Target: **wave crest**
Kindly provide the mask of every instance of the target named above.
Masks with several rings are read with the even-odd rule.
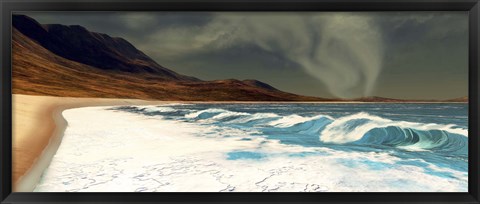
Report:
[[[320,134],[320,141],[327,143],[331,143],[342,144],[346,143],[367,144],[374,144],[397,147],[409,150],[419,151],[426,150],[435,150],[451,152],[457,152],[466,155],[468,139],[468,130],[459,128],[452,128],[456,125],[451,124],[447,125],[435,124],[434,123],[426,124],[402,121],[394,121],[376,116],[371,115],[367,113],[359,113],[339,118],[328,124]]]

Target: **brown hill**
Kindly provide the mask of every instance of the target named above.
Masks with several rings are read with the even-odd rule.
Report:
[[[467,96],[463,96],[465,97],[456,98],[448,100],[446,101],[451,102],[463,102],[467,103],[468,101],[468,97]]]
[[[264,89],[271,90],[275,90],[279,91],[277,89],[271,86],[270,85],[257,80],[250,79],[248,80],[243,80],[242,82],[251,86],[252,86]]]
[[[211,81],[202,81],[195,78],[181,75],[159,65],[123,39],[109,37],[108,35],[90,32],[83,28],[74,26],[48,25],[40,25],[32,19],[25,16],[15,16],[13,20],[13,69],[13,93],[19,94],[84,97],[123,98],[154,99],[159,100],[214,101],[321,101],[326,99],[298,95],[280,91],[267,84],[254,80],[239,81],[234,79]],[[87,44],[92,45],[97,43],[96,47],[86,49],[82,46]],[[89,60],[88,57],[92,57],[97,60]]]
[[[385,103],[383,102],[398,103],[410,103],[410,102],[414,103],[433,102],[468,102],[468,97],[462,97],[453,99],[445,100],[425,100],[420,99],[416,100],[410,99],[400,99],[388,98],[380,97],[372,96],[374,97],[369,97],[359,98],[351,100],[351,101],[366,102],[380,102]]]
[[[413,101],[411,100],[407,100],[397,99],[381,97],[373,96],[371,97],[366,97],[354,99],[353,101],[366,102],[402,102]]]
[[[68,26],[56,24],[42,25],[30,17],[23,15],[13,15],[12,20],[12,26],[26,36],[51,52],[61,57],[87,65],[106,70],[115,70],[134,73],[151,73],[166,80],[199,80],[192,77],[183,76],[157,64],[156,62],[122,38],[114,38],[105,34],[92,32],[78,25]]]

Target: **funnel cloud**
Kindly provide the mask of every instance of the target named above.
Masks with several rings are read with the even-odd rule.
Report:
[[[263,48],[270,51],[284,53],[288,59],[298,64],[309,74],[324,83],[330,92],[338,97],[349,98],[371,95],[382,64],[382,40],[378,29],[369,17],[352,14],[339,14],[322,16],[316,15],[307,15],[300,18],[294,18],[291,23],[286,24],[287,19],[276,18],[275,22],[260,22],[253,20],[249,23],[251,34],[250,39]],[[301,29],[305,32],[296,32]]]
[[[377,78],[381,70],[383,55],[382,48],[383,44],[379,29],[370,17],[364,15],[351,13],[345,13],[321,15],[311,13],[306,15],[294,16],[280,14],[251,16],[239,15],[233,15],[218,19],[212,28],[208,28],[205,32],[209,30],[219,31],[219,33],[209,33],[210,36],[217,36],[210,44],[216,43],[218,47],[233,46],[237,43],[243,44],[252,43],[267,51],[281,55],[287,59],[298,64],[304,71],[322,82],[333,95],[343,98],[349,98],[367,96],[372,93]]]

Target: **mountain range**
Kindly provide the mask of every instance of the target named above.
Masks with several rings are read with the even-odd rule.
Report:
[[[151,100],[210,101],[346,101],[338,99],[332,99],[298,95],[281,91],[266,83],[254,79],[246,80],[231,79],[207,81],[177,73],[159,64],[123,38],[109,36],[109,35],[90,31],[80,25],[41,24],[26,15],[12,15],[12,28],[12,79],[13,93],[20,94],[78,97],[123,98],[133,98]],[[354,101],[384,102],[394,102],[403,100],[374,97],[358,99]],[[458,98],[459,103],[467,100]]]

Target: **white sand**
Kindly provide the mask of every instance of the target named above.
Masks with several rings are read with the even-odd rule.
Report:
[[[13,170],[13,187],[14,191],[32,191],[35,185],[39,180],[44,169],[48,166],[60,143],[66,122],[61,116],[61,112],[66,109],[71,108],[89,106],[93,105],[97,106],[110,105],[135,104],[158,104],[166,102],[155,101],[148,101],[128,99],[109,99],[87,98],[57,97],[39,96],[35,96],[14,94],[12,100],[13,112],[12,121],[13,125],[12,136],[13,162],[12,166]]]

